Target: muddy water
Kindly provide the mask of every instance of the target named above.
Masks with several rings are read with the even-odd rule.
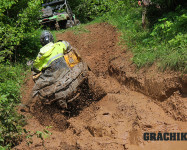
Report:
[[[78,115],[69,117],[66,123],[56,121],[64,118],[59,116],[59,110],[49,108],[45,111],[45,109],[34,107],[36,113],[33,117],[32,114],[26,113],[25,114],[29,119],[26,129],[33,131],[43,130],[48,125],[52,125],[54,128],[49,129],[53,134],[42,144],[41,140],[35,137],[33,139],[33,144],[28,147],[24,141],[15,148],[18,149],[49,149],[76,150],[80,149],[85,150],[124,150],[128,149],[132,150],[141,149],[174,149],[181,149],[185,150],[187,147],[187,142],[147,142],[143,141],[143,132],[187,132],[187,123],[184,121],[179,121],[164,109],[161,104],[156,103],[156,100],[152,98],[136,91],[122,83],[109,73],[109,62],[123,55],[127,55],[126,49],[118,45],[119,36],[115,28],[107,24],[104,23],[100,24],[89,25],[87,28],[90,32],[79,34],[75,34],[70,31],[57,35],[57,39],[69,41],[71,45],[78,48],[84,60],[86,61],[93,72],[97,77],[100,84],[108,94],[99,101],[92,102],[81,110]],[[123,68],[124,64],[123,58],[117,66]],[[46,111],[49,111],[56,114],[51,120],[51,115]],[[33,85],[32,80],[27,82],[31,89]],[[135,67],[129,63],[127,69]],[[184,96],[181,100],[185,103],[187,100]],[[125,58],[130,62],[130,58],[131,54],[128,53],[129,57]],[[27,96],[24,96],[23,101],[27,100]],[[175,96],[169,98],[175,101]],[[40,119],[37,118],[42,113]],[[185,106],[183,111],[186,111]]]

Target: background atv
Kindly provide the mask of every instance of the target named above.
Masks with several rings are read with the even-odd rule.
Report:
[[[42,72],[36,74],[36,73],[37,72],[33,71],[34,76],[33,77],[35,84],[34,88],[33,89],[33,95],[35,96],[37,95],[40,99],[43,104],[50,105],[55,102],[61,109],[68,110],[72,109],[72,108],[76,107],[75,104],[71,104],[75,101],[81,101],[80,96],[87,94],[87,96],[86,100],[90,99],[94,100],[98,100],[105,96],[106,92],[102,89],[93,73],[90,70],[87,65],[82,59],[77,51],[78,50],[73,49],[62,57],[59,58],[55,60],[51,63],[49,67],[45,68]]]
[[[76,19],[74,14],[73,14],[71,9],[67,1],[68,0],[55,0],[53,1],[48,3],[42,4],[43,9],[42,10],[42,18],[38,21],[45,27],[51,27],[49,28],[59,30],[61,28],[67,28],[80,24],[80,21]]]

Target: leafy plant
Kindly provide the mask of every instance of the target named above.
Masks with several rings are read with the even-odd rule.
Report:
[[[46,147],[45,146],[44,143],[46,138],[47,138],[51,135],[53,134],[49,131],[48,130],[50,127],[51,129],[51,126],[47,126],[45,130],[44,128],[43,131],[38,131],[34,132],[28,131],[24,129],[25,135],[26,133],[27,144],[28,146],[33,143],[33,139],[31,139],[35,136],[40,139],[42,140],[42,146]]]
[[[0,145],[6,147],[6,146],[10,147],[15,145],[21,140],[22,136],[22,126],[23,126],[25,122],[24,120],[24,116],[17,114],[17,113],[15,109],[16,105],[20,102],[20,89],[24,76],[25,78],[26,73],[22,73],[24,69],[25,68],[21,65],[17,65],[16,67],[11,66],[8,62],[5,65],[1,64],[0,65],[1,72],[0,73],[0,123]]]
[[[0,62],[4,60],[5,58],[9,58],[9,60],[12,60],[12,54],[16,53],[17,48],[25,38],[34,36],[33,33],[39,26],[38,19],[37,21],[39,14],[39,10],[41,7],[41,0],[35,1],[37,0],[2,0],[4,1],[0,1],[0,37]]]
[[[144,30],[141,27],[141,9],[136,6],[132,1],[130,5],[129,2],[120,2],[124,4],[119,4],[121,5],[116,4],[112,7],[110,7],[114,9],[103,15],[103,21],[107,21],[117,27],[122,33],[122,37],[128,46],[129,49],[133,52],[134,56],[132,59],[135,64],[136,64],[138,68],[145,66],[149,66],[156,62],[159,67],[164,70],[167,68],[174,70],[178,70],[182,71],[187,72],[186,68],[187,64],[186,59],[187,61],[187,42],[186,38],[187,34],[186,33],[187,29],[186,24],[187,24],[186,9],[182,9],[182,7],[178,7],[175,12],[170,12],[165,14],[157,20],[152,29],[148,29]]]

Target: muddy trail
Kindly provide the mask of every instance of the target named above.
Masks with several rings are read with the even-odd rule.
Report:
[[[185,150],[187,147],[187,142],[183,141],[157,141],[147,142],[143,140],[143,132],[187,132],[187,90],[187,76],[179,73],[170,72],[160,73],[153,64],[153,67],[137,70],[135,66],[131,61],[132,54],[123,46],[119,45],[120,36],[116,29],[107,23],[87,25],[86,30],[80,31],[69,31],[57,34],[57,40],[66,40],[74,47],[78,49],[81,55],[97,78],[100,84],[108,94],[98,101],[94,101],[85,95],[83,103],[77,104],[76,109],[73,114],[62,115],[61,110],[54,106],[42,106],[39,100],[34,99],[33,113],[22,112],[28,119],[28,123],[25,128],[31,131],[42,131],[47,126],[53,126],[49,130],[52,134],[42,144],[42,140],[34,136],[32,145],[28,146],[25,139],[19,145],[14,148],[18,150],[25,149],[33,149],[40,150],[40,149],[55,150],[114,150],[159,149],[170,150],[181,149]],[[26,83],[25,93],[22,100],[23,103],[29,99],[34,84],[31,78]],[[64,116],[68,120],[64,122]]]

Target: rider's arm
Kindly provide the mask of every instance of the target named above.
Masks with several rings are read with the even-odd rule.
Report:
[[[69,42],[65,41],[61,41],[65,46],[66,47],[65,52],[66,53],[70,52],[72,48]]]

